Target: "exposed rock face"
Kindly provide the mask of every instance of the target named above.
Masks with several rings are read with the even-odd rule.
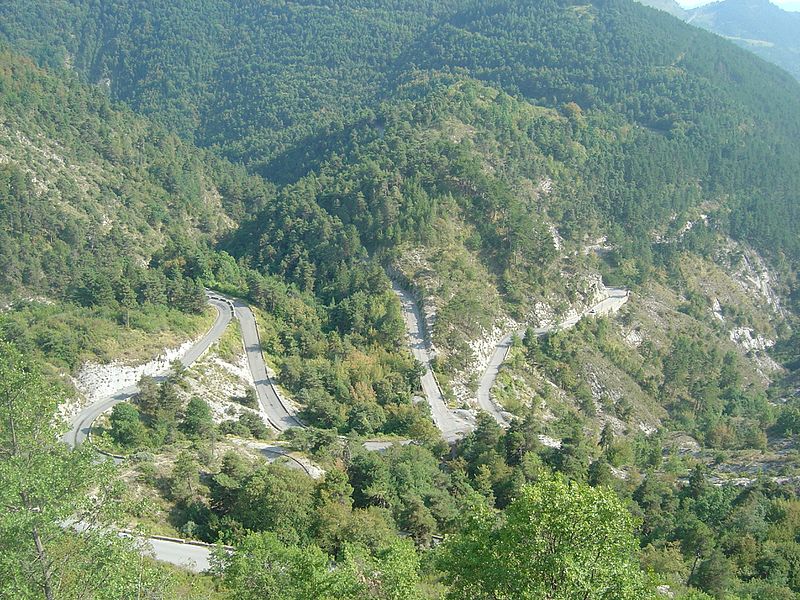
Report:
[[[153,376],[162,374],[168,371],[172,362],[185,354],[196,341],[188,341],[178,347],[169,349],[165,348],[161,354],[149,362],[134,366],[124,364],[117,361],[105,364],[87,362],[81,368],[77,375],[72,379],[77,390],[91,403],[112,395],[116,392],[137,383],[142,376]]]
[[[774,346],[776,341],[768,339],[761,335],[755,333],[753,329],[748,327],[737,327],[730,331],[730,339],[746,351],[764,351]]]

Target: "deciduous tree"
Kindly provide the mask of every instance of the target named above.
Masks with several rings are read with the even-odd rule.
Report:
[[[524,600],[571,600],[575,599],[636,600],[652,597],[636,559],[637,544],[633,534],[634,520],[614,493],[604,488],[593,488],[556,477],[542,479],[533,485],[523,486],[519,496],[502,515],[497,515],[481,505],[463,532],[446,541],[441,551],[439,563],[450,586],[448,597],[453,600],[509,599]]]

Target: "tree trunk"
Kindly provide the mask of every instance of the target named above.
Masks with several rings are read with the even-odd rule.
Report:
[[[54,596],[52,588],[50,566],[48,562],[47,555],[41,540],[37,527],[34,525],[32,529],[32,534],[35,545],[37,555],[41,566],[43,578],[43,587],[46,600],[54,600]]]
[[[686,585],[688,585],[692,578],[695,572],[698,563],[700,559],[700,555],[696,554],[693,562],[691,570],[686,582]]]

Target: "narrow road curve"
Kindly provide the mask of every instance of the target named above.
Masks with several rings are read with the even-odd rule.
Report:
[[[183,567],[195,572],[201,572],[207,570],[210,564],[210,549],[206,547],[168,540],[153,538],[137,538],[140,549],[160,561]],[[85,408],[70,421],[70,430],[64,435],[64,441],[70,446],[74,448],[86,441],[92,424],[100,415],[118,403],[129,399],[139,391],[136,384],[119,390],[106,398]],[[232,318],[232,309],[226,301],[209,297],[208,301],[217,311],[217,317],[213,325],[203,337],[190,347],[180,360],[183,365],[187,367],[194,363],[209,347],[221,337]],[[167,377],[168,371],[158,375],[153,379],[162,380]]]
[[[188,368],[215,342],[220,338],[234,315],[239,321],[249,366],[253,376],[260,404],[271,425],[280,432],[290,428],[304,426],[291,408],[282,401],[268,375],[261,348],[255,317],[247,303],[209,292],[207,301],[219,312],[212,328],[179,359]],[[443,395],[430,367],[431,360],[418,307],[412,296],[393,282],[393,290],[400,300],[412,354],[426,368],[420,382],[430,406],[434,422],[446,440],[453,441],[462,438],[472,429],[472,425],[447,407]],[[144,551],[154,555],[156,559],[200,572],[209,569],[210,548],[195,543],[154,537],[138,539]],[[119,390],[106,398],[85,408],[70,421],[70,429],[63,439],[71,446],[76,447],[87,439],[91,425],[98,416],[118,403],[128,399],[138,393],[138,386],[134,385]],[[499,371],[500,366],[507,356],[514,333],[504,337],[497,346],[488,367],[481,380],[478,397],[479,405],[493,415],[501,425],[508,425],[508,420],[490,398],[490,392]],[[543,335],[558,328],[563,329],[574,326],[584,314],[605,314],[616,312],[628,299],[628,291],[613,288],[609,297],[578,315],[574,316],[555,326],[535,330],[537,335]],[[154,379],[163,381],[169,373],[158,374]],[[308,470],[301,462],[301,468]]]
[[[85,408],[70,420],[70,430],[65,434],[64,439],[67,444],[74,448],[86,441],[92,424],[100,415],[118,403],[129,399],[139,392],[138,385],[132,385],[116,391],[111,395]],[[208,298],[208,302],[215,308],[218,314],[214,324],[202,338],[188,349],[184,355],[179,359],[183,365],[187,367],[194,363],[210,346],[220,338],[232,318],[232,312],[228,303],[220,299]],[[153,377],[157,381],[162,381],[169,375],[167,370]]]
[[[491,397],[491,390],[499,373],[500,367],[507,357],[511,347],[514,335],[524,337],[525,330],[510,333],[503,337],[496,346],[488,365],[481,378],[477,394],[478,403],[481,409],[491,414],[501,426],[506,427],[510,424],[510,414],[504,411]],[[550,326],[535,329],[534,333],[540,337],[554,331],[568,329],[577,324],[581,318],[587,315],[596,316],[615,313],[629,300],[629,291],[619,288],[609,288],[609,295],[600,302],[588,308],[581,313],[570,317],[559,323]]]
[[[416,302],[410,293],[400,287],[394,280],[391,287],[400,300],[410,348],[413,356],[423,365],[425,372],[421,378],[421,384],[432,413],[433,422],[447,441],[451,442],[464,437],[472,428],[471,424],[450,410],[447,406],[440,388],[430,367],[431,359],[423,328],[421,316]]]

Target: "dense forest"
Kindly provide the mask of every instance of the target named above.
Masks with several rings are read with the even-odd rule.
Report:
[[[677,598],[796,598],[800,590],[796,439],[800,424],[797,398],[800,237],[800,87],[788,75],[717,37],[627,0],[521,2],[449,0],[251,2],[7,1],[0,8],[0,388],[0,505],[0,596],[71,598],[649,598],[663,585]],[[161,381],[144,376],[132,401],[115,405],[95,443],[129,458],[118,467],[98,463],[89,445],[70,453],[58,439],[59,423],[40,418],[68,405],[82,364],[148,354],[147,350],[195,336],[207,325],[206,288],[246,299],[256,312],[263,355],[307,427],[276,436],[255,411],[220,414],[178,365]],[[403,316],[389,277],[415,287],[420,272],[436,283],[435,372],[450,405],[472,412],[476,427],[456,444],[445,444],[420,396],[422,368],[407,349]],[[499,324],[519,326],[496,390],[511,422],[507,429],[454,396],[450,384],[476,364],[474,342]],[[218,548],[210,574],[194,577],[139,557],[131,541],[110,532],[130,523],[236,549]],[[584,279],[592,275],[633,292],[620,317],[582,319],[575,328],[539,336],[533,329],[542,304],[562,315],[589,299]],[[246,454],[241,443],[273,442],[314,461],[320,478]],[[254,410],[258,405],[251,388],[234,402]],[[239,338],[211,351],[237,357]],[[375,440],[399,442],[378,453],[363,444]],[[756,342],[736,345],[744,331]],[[745,484],[723,475],[745,473]]]
[[[85,2],[39,3],[32,11],[26,2],[7,2],[0,10],[1,36],[49,66],[77,68],[90,82],[107,82],[113,96],[173,127],[201,145],[217,145],[227,157],[245,161],[272,180],[284,181],[298,165],[295,147],[315,149],[326,136],[341,136],[350,122],[382,100],[391,101],[405,81],[438,71],[463,73],[555,109],[571,102],[620,126],[630,125],[644,130],[613,159],[614,187],[600,192],[599,202],[628,204],[619,184],[655,185],[667,191],[674,182],[697,182],[709,202],[725,197],[732,232],[764,249],[798,255],[797,238],[785,225],[798,222],[794,194],[797,189],[798,84],[787,75],[713,35],[684,25],[671,17],[625,0],[611,0],[587,5],[550,1],[541,3],[399,2],[388,8],[373,2],[338,3],[334,11],[325,3],[146,3],[121,1],[98,8]],[[631,227],[637,225],[636,215],[624,215]]]
[[[283,466],[254,463],[233,452],[224,454],[210,477],[196,456],[206,456],[212,425],[196,401],[187,408],[180,427],[197,445],[178,456],[167,481],[185,535],[234,544],[234,555],[220,548],[214,567],[215,579],[190,583],[137,557],[131,546],[107,531],[119,516],[112,507],[125,504],[110,463],[96,462],[92,449],[71,451],[55,439],[52,421],[42,426],[37,414],[55,409],[56,397],[28,361],[10,346],[2,345],[2,415],[14,425],[15,438],[3,437],[3,501],[13,509],[2,517],[4,560],[3,594],[35,598],[42,573],[19,565],[35,565],[49,555],[59,557],[45,572],[66,597],[126,598],[143,594],[156,598],[490,598],[591,597],[654,598],[654,579],[685,598],[795,598],[797,589],[797,500],[791,489],[765,479],[744,489],[713,486],[701,466],[691,469],[685,482],[676,489],[675,480],[686,471],[685,460],[672,454],[663,464],[659,437],[641,440],[634,454],[644,476],[625,481],[614,477],[609,462],[619,444],[607,431],[598,439],[587,439],[577,426],[558,451],[539,443],[537,418],[520,419],[505,433],[487,414],[480,418],[476,430],[449,452],[439,444],[397,446],[380,454],[317,432],[313,455],[330,466],[321,482]],[[77,513],[96,526],[75,537],[58,522]],[[133,466],[139,480],[153,479],[154,463],[141,456]],[[442,544],[431,548],[436,533],[449,533]],[[42,547],[29,543],[29,531],[45,541]],[[79,577],[87,568],[97,579]],[[25,390],[10,400],[9,390]]]
[[[64,303],[72,317],[69,323],[59,323],[61,311],[19,302],[2,323],[3,336],[28,352],[44,355],[51,363],[74,371],[99,339],[90,319],[106,317],[126,327],[150,331],[173,311],[197,314],[205,305],[204,285],[214,285],[248,297],[271,311],[275,338],[269,349],[286,360],[285,379],[291,390],[303,395],[308,412],[329,426],[368,433],[388,428],[402,432],[406,429],[384,411],[408,403],[416,366],[398,351],[402,329],[398,310],[389,293],[387,278],[377,266],[363,261],[366,255],[356,234],[312,204],[298,205],[299,194],[275,194],[271,185],[224,161],[191,147],[149,123],[113,106],[102,93],[79,85],[73,78],[59,79],[42,72],[28,62],[6,53],[2,85],[10,163],[1,166],[3,290],[11,299],[27,290]],[[233,225],[266,204],[268,214],[258,216],[289,235],[271,240],[282,253],[270,266],[257,256],[261,268],[281,278],[259,273],[213,247]],[[379,391],[358,400],[358,381]],[[362,362],[368,354],[376,360],[371,373],[366,373]],[[310,371],[320,372],[311,379],[325,384],[318,389],[308,387]],[[350,365],[344,378],[336,364]]]

